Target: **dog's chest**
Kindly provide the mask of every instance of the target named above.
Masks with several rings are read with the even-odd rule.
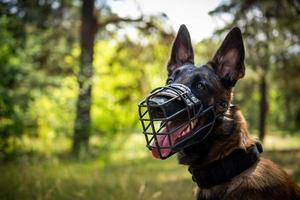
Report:
[[[209,189],[202,189],[198,188],[197,196],[197,200],[221,200],[225,198],[223,198],[227,192],[227,187],[225,186],[219,187],[221,186],[215,186]]]

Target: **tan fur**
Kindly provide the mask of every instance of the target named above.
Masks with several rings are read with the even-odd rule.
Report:
[[[288,174],[278,166],[268,159],[260,158],[260,160],[253,166],[228,182],[224,184],[218,185],[208,189],[199,189],[203,196],[208,199],[217,196],[222,196],[222,199],[235,200],[241,199],[246,200],[263,200],[267,199],[278,200],[300,200],[300,188],[295,184],[292,181]],[[229,154],[236,149],[244,149],[254,144],[255,140],[251,138],[248,131],[247,124],[242,114],[239,110],[232,110],[231,108],[230,112],[233,112],[233,117],[237,124],[234,132],[228,139],[215,141],[207,159],[206,162],[217,160]],[[219,127],[220,129],[225,127]]]

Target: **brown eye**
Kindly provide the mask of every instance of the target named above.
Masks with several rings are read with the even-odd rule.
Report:
[[[196,86],[197,89],[201,90],[205,90],[205,88],[206,88],[204,83],[202,82],[198,82]]]
[[[166,82],[167,85],[172,84],[174,81],[174,79],[170,77],[169,77]]]

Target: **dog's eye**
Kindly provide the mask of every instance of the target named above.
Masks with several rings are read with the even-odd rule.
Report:
[[[206,88],[205,83],[204,83],[201,81],[197,83],[196,88],[200,90],[205,90]]]
[[[173,77],[169,77],[166,82],[167,85],[172,84],[174,81]]]

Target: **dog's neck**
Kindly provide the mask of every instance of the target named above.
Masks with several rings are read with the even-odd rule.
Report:
[[[237,149],[245,149],[256,143],[255,140],[250,137],[245,119],[237,106],[230,106],[226,113],[222,117],[217,120],[215,127],[213,131],[205,141],[201,142],[201,144],[196,144],[190,147],[189,147],[178,153],[179,164],[190,165],[204,165],[220,159],[228,155]]]
[[[256,162],[256,160],[248,162],[249,159],[245,159],[244,158],[245,156],[249,156],[249,158],[253,155],[258,158],[261,149],[255,145],[256,141],[250,137],[245,119],[244,118],[239,109],[235,106],[231,106],[225,114],[220,118],[215,126],[214,130],[211,134],[209,138],[200,145],[195,145],[179,153],[179,163],[189,165],[190,171],[192,174],[195,181],[195,173],[199,172],[191,171],[200,167],[201,169],[208,169],[207,173],[211,171],[210,167],[207,168],[207,166],[216,166],[211,168],[214,169],[219,169],[217,165],[224,164],[230,166],[235,163],[240,164],[234,161],[243,159],[245,160],[242,168],[237,170],[243,170],[247,168],[251,165]],[[197,184],[200,185],[207,184],[205,183],[197,182],[200,179],[196,180]],[[201,171],[201,174],[205,174],[207,171]],[[233,175],[239,172],[233,172]],[[214,183],[218,185],[218,182]],[[222,171],[225,173],[227,171]],[[209,179],[210,177],[206,178]]]
[[[203,164],[212,162],[218,160],[227,156],[233,152],[234,150],[241,149],[245,150],[252,145],[254,145],[256,141],[252,138],[250,136],[248,129],[247,124],[241,112],[237,106],[230,106],[228,110],[220,120],[221,121],[217,124],[213,134],[212,135],[212,143]]]

